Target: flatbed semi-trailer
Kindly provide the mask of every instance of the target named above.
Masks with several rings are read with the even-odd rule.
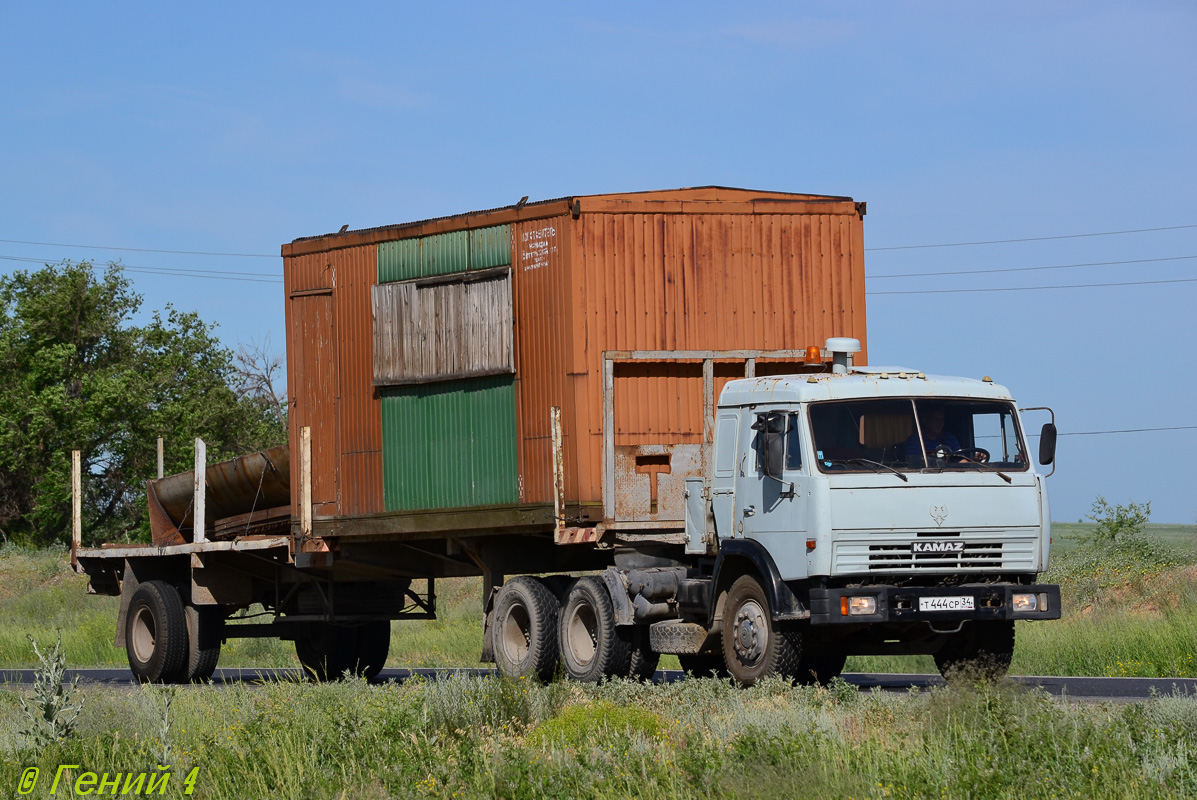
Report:
[[[299,659],[313,675],[376,674],[386,660],[391,620],[436,616],[436,578],[481,575],[485,611],[482,653],[505,674],[548,677],[560,666],[576,680],[650,673],[661,653],[677,653],[691,669],[725,671],[746,684],[773,672],[826,681],[855,652],[932,652],[946,669],[961,662],[1009,663],[1015,620],[1059,617],[1058,589],[1034,583],[1047,564],[1048,505],[1010,395],[994,383],[864,367],[863,204],[844,198],[713,188],[570,198],[402,225],[302,239],[284,246],[291,436],[290,446],[239,459],[150,483],[151,546],[78,550],[74,558],[95,591],[122,595],[116,642],[127,647],[133,672],[148,680],[188,680],[210,676],[224,638],[270,635],[295,640]],[[1054,458],[1054,426],[1043,429],[1041,464]],[[927,437],[929,423],[942,425],[952,438]]]

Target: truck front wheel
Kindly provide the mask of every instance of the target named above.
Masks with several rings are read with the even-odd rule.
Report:
[[[503,585],[495,599],[493,626],[491,630],[492,642],[496,665],[501,675],[514,678],[534,677],[546,682],[552,679],[558,662],[558,639],[557,635],[559,604],[552,592],[541,582],[533,577],[519,576],[508,581]]]
[[[960,632],[950,635],[934,658],[941,675],[950,683],[959,683],[977,680],[995,680],[1005,676],[1011,664],[1015,641],[1014,621],[976,621],[967,625]]]
[[[796,627],[776,624],[771,617],[771,610],[767,595],[757,579],[749,574],[737,579],[730,588],[725,602],[722,623],[722,641],[724,658],[729,674],[742,685],[750,686],[760,679],[774,675],[795,676],[800,666],[802,643],[801,633]]]

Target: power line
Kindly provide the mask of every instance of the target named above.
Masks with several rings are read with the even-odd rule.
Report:
[[[1190,430],[1197,430],[1197,425],[1190,426],[1154,427],[1152,428],[1128,429],[1097,431],[1070,432],[1061,432],[1056,435],[1060,436],[1085,435],[1087,436],[1098,435],[1165,431]]]
[[[1140,233],[1174,230],[1197,228],[1197,224],[1189,224],[1174,226],[1077,234],[980,241],[947,243],[924,244],[865,248],[866,251],[884,251],[937,248],[956,247],[1039,241],[1072,239]]]
[[[279,284],[283,282],[277,274],[176,268],[139,266],[119,264],[120,268],[128,272],[198,278]],[[0,255],[0,260],[6,260],[42,264],[49,263],[42,259]]]
[[[867,275],[866,279],[877,279],[984,274],[1067,269],[1083,267],[1120,265],[1165,262],[1197,259],[1197,255],[1099,262],[1090,262],[1073,264],[1030,267],[1004,268],[931,272],[907,273],[876,275]]]
[[[39,242],[18,240],[0,239],[0,243],[9,243],[44,246],[100,250],[193,255],[258,258],[279,258],[281,254],[261,254],[174,250],[125,247]]]
[[[959,293],[978,293],[1028,291],[1131,286],[1188,283],[1197,283],[1197,277],[1188,279],[1176,279],[1149,281],[1143,281],[1042,286],[994,288],[954,289],[885,291],[866,292],[866,295],[907,295],[930,294]]]

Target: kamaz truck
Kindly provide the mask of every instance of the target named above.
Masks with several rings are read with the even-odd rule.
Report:
[[[194,470],[147,482],[151,544],[84,547],[77,527],[71,553],[93,591],[121,595],[115,642],[127,649],[133,673],[150,681],[192,681],[212,675],[224,640],[260,636],[293,640],[302,666],[316,678],[377,674],[386,662],[395,620],[435,618],[439,579],[481,576],[482,656],[505,675],[583,680],[652,675],[661,654],[674,654],[694,674],[725,674],[746,685],[774,673],[803,681],[828,681],[852,654],[930,654],[948,675],[964,665],[1000,674],[1011,662],[1016,622],[1060,618],[1059,587],[1036,582],[1049,563],[1050,527],[1045,477],[1033,462],[1023,414],[1006,388],[990,380],[933,376],[916,369],[869,366],[864,331],[863,204],[844,197],[702,187],[655,192],[576,196],[396,225],[303,238],[283,246],[290,438],[285,446],[209,465],[198,441]],[[1054,417],[1037,434],[1039,466],[1054,461]]]

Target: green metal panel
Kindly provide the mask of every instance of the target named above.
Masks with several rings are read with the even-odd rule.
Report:
[[[378,283],[406,280],[422,276],[421,263],[421,249],[422,239],[417,238],[383,243],[379,245],[377,251]]]
[[[510,229],[508,225],[501,225],[470,231],[469,256],[469,269],[483,269],[507,265],[511,264],[511,252]]]
[[[469,231],[460,231],[379,244],[377,260],[379,283],[391,282],[507,265],[511,262],[510,228],[507,224]]]
[[[516,410],[514,376],[493,377],[388,388],[381,391],[382,413],[384,505],[387,511],[454,508],[518,503]]]
[[[465,271],[468,267],[468,249],[469,241],[468,230],[423,237],[421,260],[422,264],[422,276],[444,275],[449,273]]]

